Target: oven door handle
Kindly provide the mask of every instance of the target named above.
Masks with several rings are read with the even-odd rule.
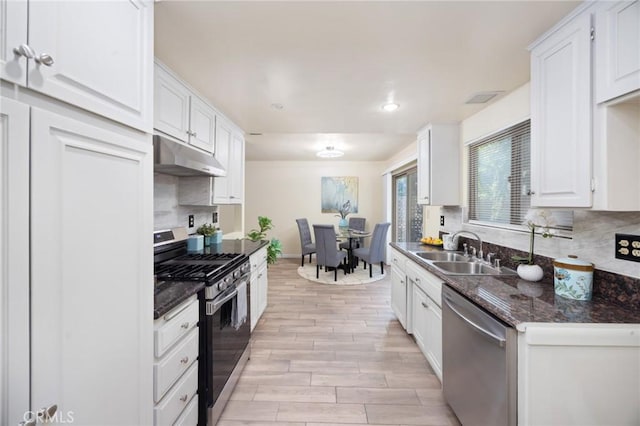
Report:
[[[217,311],[221,308],[220,307],[230,300],[235,297],[238,293],[237,289],[234,289],[234,291],[228,295],[223,298],[222,300],[218,301],[207,302],[206,309],[206,315],[212,315]]]
[[[445,304],[449,307],[454,314],[478,331],[496,342],[500,347],[505,347],[506,340],[500,337],[481,327],[466,317],[451,305],[454,302],[448,299],[445,294],[444,300]]]

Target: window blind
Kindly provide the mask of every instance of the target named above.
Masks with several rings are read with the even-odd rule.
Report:
[[[469,146],[469,220],[492,224],[515,225],[522,225],[530,206],[530,120],[526,120],[502,131],[496,133],[474,143]],[[554,228],[571,231],[573,222],[573,211],[553,211],[552,215],[557,224]]]

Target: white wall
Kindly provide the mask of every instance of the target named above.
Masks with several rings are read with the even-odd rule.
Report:
[[[307,218],[310,224],[333,224],[337,227],[339,219],[332,214],[321,214],[321,176],[355,176],[359,177],[358,213],[349,215],[367,218],[367,229],[372,230],[375,224],[384,220],[383,185],[382,173],[386,164],[382,162],[312,161],[247,161],[245,167],[245,232],[257,228],[257,216],[266,216],[271,218],[275,226],[267,236],[279,238],[283,244],[283,256],[300,256],[299,234],[295,220],[299,218]]]
[[[615,259],[614,233],[627,233],[636,234],[640,233],[640,212],[598,212],[586,210],[574,210],[574,229],[572,239],[555,238],[547,239],[536,237],[535,253],[553,258],[564,257],[570,254],[574,254],[583,259],[594,263],[598,269],[640,278],[640,264]],[[528,83],[465,120],[461,123],[462,183],[463,204],[467,206],[468,194],[467,186],[468,178],[468,156],[465,142],[473,141],[510,126],[529,117],[530,105],[530,86]],[[502,230],[471,225],[464,223],[465,209],[458,207],[441,208],[445,218],[445,225],[441,230],[451,232],[461,229],[469,229],[479,234],[485,241],[521,250],[528,251],[529,236],[521,232]]]

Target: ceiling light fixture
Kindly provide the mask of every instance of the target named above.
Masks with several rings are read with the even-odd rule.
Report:
[[[337,150],[332,146],[328,146],[323,150],[319,151],[316,155],[319,157],[324,158],[335,158],[340,157],[344,155],[344,152]]]
[[[399,108],[399,104],[395,103],[387,103],[382,106],[382,109],[388,112],[392,112],[398,109]]]
[[[279,103],[272,103],[271,106],[274,109],[278,110],[282,110],[284,108],[283,104]]]

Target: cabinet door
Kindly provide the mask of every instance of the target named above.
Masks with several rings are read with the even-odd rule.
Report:
[[[189,141],[189,116],[190,94],[188,89],[160,66],[156,65],[154,68],[155,72],[154,83],[154,128],[178,139],[185,142]]]
[[[31,130],[31,399],[33,408],[48,407],[57,403],[59,418],[68,419],[70,415],[79,424],[123,425],[152,423],[153,395],[152,365],[153,357],[153,257],[149,237],[153,230],[153,175],[151,139],[132,139],[124,133],[115,133],[45,111],[33,108]]]
[[[268,304],[268,285],[267,268],[267,264],[265,261],[261,266],[258,271],[258,294],[259,292],[258,301],[258,315],[261,316],[264,312]]]
[[[229,166],[228,175],[229,183],[229,193],[230,203],[235,204],[241,204],[243,200],[244,184],[244,138],[239,132],[233,132],[232,137],[231,150],[229,160]]]
[[[406,329],[406,312],[407,308],[406,279],[404,272],[392,265],[391,270],[391,307],[402,326],[402,327]]]
[[[27,12],[27,0],[0,0],[0,34],[3,34],[0,38],[0,78],[26,86],[27,64],[27,59],[23,56],[19,56],[14,53],[13,49],[27,43],[27,25],[28,21]]]
[[[418,136],[417,147],[418,163],[417,167],[418,183],[418,204],[431,204],[430,199],[431,173],[430,169],[431,165],[431,154],[430,150],[431,146],[431,130],[430,128]]]
[[[534,48],[531,57],[531,92],[532,98],[531,121],[531,205],[554,207],[589,207],[591,202],[591,66],[590,15],[585,13],[577,17]]]
[[[228,204],[230,199],[229,187],[230,171],[229,164],[232,139],[232,130],[230,125],[223,119],[218,119],[216,122],[216,145],[215,156],[222,166],[227,172],[227,177],[214,177],[214,203],[219,204]]]
[[[0,180],[0,259],[0,318],[0,349],[0,397],[3,408],[0,412],[0,424],[12,425],[24,420],[23,415],[29,408],[29,230],[29,109],[26,105],[6,99],[0,99]]]
[[[153,3],[149,1],[127,0],[97,2],[29,1],[29,44],[39,58],[48,54],[52,61],[48,66],[29,60],[28,81],[29,88],[147,132],[152,131],[153,45]]]
[[[427,328],[428,319],[427,312],[428,308],[426,295],[419,287],[414,285],[413,288],[413,307],[412,311],[413,317],[413,334],[417,344],[426,356],[426,344],[428,336],[428,326]]]
[[[442,311],[440,307],[436,305],[434,301],[427,297],[426,300],[427,307],[425,312],[426,328],[426,337],[425,346],[427,359],[437,376],[442,382]]]
[[[190,112],[190,128],[191,134],[189,139],[189,143],[208,152],[214,153],[215,131],[215,122],[216,116],[214,110],[196,96],[191,95]]]
[[[640,1],[604,2],[596,15],[596,37],[595,41],[596,49],[596,100],[600,103],[631,92],[640,89]]]

